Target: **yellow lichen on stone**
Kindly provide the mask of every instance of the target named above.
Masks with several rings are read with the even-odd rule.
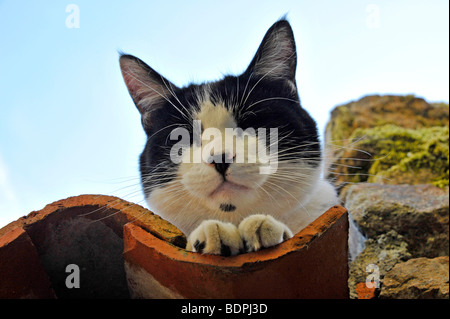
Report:
[[[350,148],[346,149],[336,164],[342,175],[346,176],[347,181],[355,183],[362,182],[368,182],[386,184],[416,184],[431,183],[439,187],[443,188],[449,185],[449,130],[448,126],[414,129],[408,129],[392,125],[384,125],[365,129],[356,129],[349,139],[355,141]]]

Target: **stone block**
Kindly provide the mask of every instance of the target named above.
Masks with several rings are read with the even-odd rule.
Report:
[[[391,271],[386,274],[383,286],[381,290],[380,298],[389,299],[449,299],[449,256],[444,256],[431,259],[427,258],[420,258],[412,259],[406,262],[397,264]]]

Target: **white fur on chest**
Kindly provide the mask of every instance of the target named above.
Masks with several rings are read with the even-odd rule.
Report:
[[[294,196],[297,195],[298,199],[294,199],[290,194],[289,198],[276,193],[269,195],[263,188],[245,200],[250,204],[239,207],[234,212],[225,212],[218,210],[212,210],[203,199],[194,196],[180,186],[176,187],[172,186],[163,187],[152,192],[147,201],[152,209],[159,215],[175,225],[186,234],[189,235],[203,220],[214,219],[232,223],[237,226],[244,218],[254,214],[268,214],[283,222],[295,233],[300,231],[326,211],[329,208],[339,203],[336,193],[332,185],[325,181],[318,179],[316,184],[309,192],[299,193],[300,186],[295,186],[285,190]],[[312,186],[304,184],[304,186],[309,188]]]

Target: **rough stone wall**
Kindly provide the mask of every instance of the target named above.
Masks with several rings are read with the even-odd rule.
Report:
[[[327,166],[330,172],[328,177],[338,188],[343,205],[349,210],[349,215],[365,240],[362,250],[357,257],[350,261],[349,289],[352,298],[448,298],[449,212],[448,182],[449,178],[449,105],[442,103],[429,103],[423,99],[412,96],[382,96],[374,95],[337,107],[333,111],[325,133]]]

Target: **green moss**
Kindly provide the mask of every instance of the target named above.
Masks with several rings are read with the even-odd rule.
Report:
[[[402,128],[394,125],[384,125],[367,129],[356,129],[350,138],[357,142],[352,145],[352,150],[347,151],[340,163],[349,165],[348,161],[351,157],[351,165],[357,165],[361,168],[353,168],[347,170],[350,182],[372,182],[388,184],[411,184],[432,183],[437,186],[443,188],[449,185],[449,126],[424,128],[414,130]],[[372,156],[367,155],[368,151]]]

